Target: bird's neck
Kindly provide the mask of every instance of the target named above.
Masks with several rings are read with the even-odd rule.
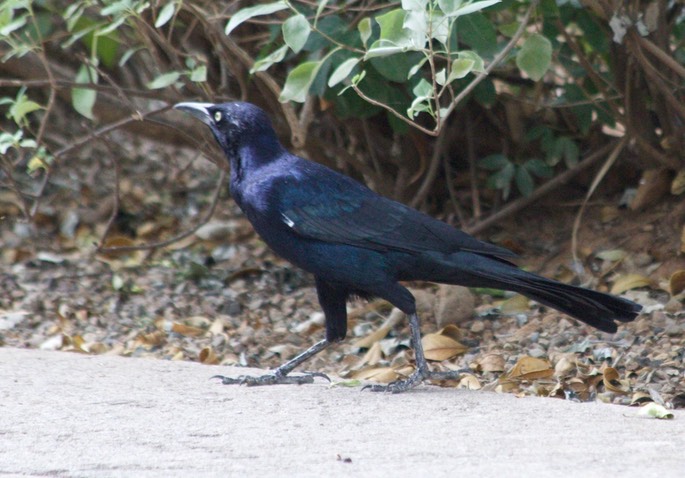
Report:
[[[245,141],[233,152],[231,160],[231,174],[233,183],[238,184],[242,182],[245,176],[257,174],[259,169],[281,158],[286,151],[276,138],[262,137],[257,140],[251,141]]]

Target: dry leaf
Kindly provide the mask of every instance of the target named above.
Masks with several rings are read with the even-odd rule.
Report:
[[[529,303],[529,299],[524,296],[520,294],[517,294],[507,299],[500,304],[500,309],[503,315],[511,315],[526,312],[530,310]]]
[[[601,208],[600,215],[602,223],[607,223],[612,221],[620,216],[620,212],[618,208],[614,206],[605,206]]]
[[[602,251],[596,254],[596,257],[599,259],[611,262],[615,262],[623,260],[627,255],[627,251],[619,249],[614,250],[610,250]]]
[[[367,351],[363,357],[357,365],[356,368],[360,368],[364,366],[374,366],[378,364],[381,360],[383,355],[381,346],[380,342],[375,342]]]
[[[642,287],[646,287],[651,285],[651,281],[647,277],[637,274],[627,274],[619,277],[614,283],[611,288],[610,293],[616,295],[620,294],[628,290],[634,289]]]
[[[440,361],[446,360],[466,352],[469,348],[456,340],[462,335],[457,326],[450,324],[436,333],[428,334],[422,338],[421,342],[424,349],[424,354],[427,360]]]
[[[409,366],[405,366],[399,369],[391,367],[373,367],[357,371],[351,374],[351,378],[359,380],[369,380],[384,383],[389,383],[406,378],[413,372],[413,367]]]
[[[632,394],[630,405],[632,406],[639,405],[643,405],[650,402],[654,402],[649,392],[641,391],[637,391]]]
[[[115,269],[119,269],[123,267],[131,267],[141,265],[145,258],[145,251],[140,250],[134,251],[122,251],[98,252],[97,257],[100,260],[108,264]],[[129,247],[137,245],[135,241],[127,236],[118,235],[114,235],[107,238],[103,245],[103,248]]]
[[[679,294],[685,289],[685,270],[678,270],[671,275],[669,279],[669,291],[672,297]]]
[[[224,332],[225,324],[224,319],[220,317],[217,317],[212,323],[208,329],[208,330],[211,334],[216,335],[220,334]]]
[[[671,194],[675,195],[679,195],[685,192],[685,169],[681,169],[676,175],[671,184]]]
[[[162,319],[158,319],[155,323],[158,329],[162,330],[166,332],[172,332],[177,333],[181,335],[195,337],[201,336],[206,333],[205,329],[200,328],[187,325],[178,322]]]
[[[463,389],[474,390],[478,390],[482,388],[482,385],[478,379],[478,378],[473,375],[469,374],[463,374],[461,377],[457,386],[457,388]]]
[[[559,378],[565,376],[569,374],[576,369],[576,365],[575,360],[573,360],[567,356],[562,356],[555,365],[554,370],[554,375]]]
[[[670,191],[671,187],[670,171],[663,169],[651,169],[643,171],[637,190],[635,197],[629,206],[631,210],[637,210],[645,207],[659,200],[665,194]]]
[[[373,344],[378,342],[387,336],[391,329],[391,327],[387,326],[382,326],[370,334],[358,340],[352,344],[352,347],[359,349],[370,348]]]
[[[626,394],[630,392],[630,387],[627,381],[623,381],[619,380],[620,377],[618,372],[615,368],[611,367],[604,368],[603,377],[603,382],[606,390],[616,393],[621,394]]]
[[[477,362],[477,368],[483,372],[503,372],[505,369],[505,360],[502,355],[490,353],[483,356]]]
[[[512,368],[506,375],[506,379],[519,380],[533,380],[543,378],[548,378],[554,375],[554,370],[547,359],[536,358],[528,356],[525,356],[520,358]]]
[[[200,362],[204,364],[215,365],[219,363],[219,360],[214,351],[211,347],[204,347],[200,352],[198,357]]]

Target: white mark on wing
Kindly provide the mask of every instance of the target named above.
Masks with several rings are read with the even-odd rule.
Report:
[[[282,217],[284,221],[288,227],[293,228],[295,224],[296,223],[285,214],[282,214]]]

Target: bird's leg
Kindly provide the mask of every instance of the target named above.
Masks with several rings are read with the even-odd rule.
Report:
[[[431,372],[425,357],[421,341],[420,323],[417,313],[413,313],[408,315],[411,335],[411,343],[414,350],[416,365],[416,370],[406,380],[399,380],[386,385],[370,385],[363,388],[378,392],[385,392],[400,393],[415,387],[423,381],[429,379],[444,380],[457,378],[461,373],[460,371],[438,372]]]
[[[363,388],[378,392],[386,392],[399,393],[410,389],[416,386],[429,376],[430,372],[425,358],[421,341],[420,325],[418,316],[416,312],[408,315],[411,335],[411,344],[413,348],[416,362],[416,369],[406,380],[399,380],[386,385],[371,385]]]
[[[306,384],[313,383],[315,377],[321,377],[331,381],[325,374],[317,372],[306,372],[302,375],[290,376],[288,374],[299,365],[331,345],[333,343],[325,339],[318,342],[305,351],[278,367],[274,372],[260,376],[241,376],[234,378],[218,375],[211,378],[220,378],[223,384],[244,384],[248,386],[270,385],[281,384]]]

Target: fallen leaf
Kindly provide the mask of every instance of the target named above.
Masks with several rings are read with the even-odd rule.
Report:
[[[569,374],[576,369],[576,365],[575,361],[570,358],[566,356],[562,356],[555,365],[554,370],[554,375],[559,378],[565,376]]]
[[[634,289],[642,287],[646,287],[651,285],[651,281],[647,277],[637,274],[625,274],[627,275],[620,276],[614,283],[611,288],[610,293],[616,295],[620,294],[628,290]]]
[[[443,361],[464,353],[468,350],[468,347],[458,342],[456,338],[461,336],[458,327],[450,324],[436,333],[428,334],[423,337],[421,341],[424,351],[425,358],[428,360],[439,361]]]
[[[398,370],[398,369],[391,367],[373,367],[357,371],[351,374],[351,378],[359,380],[369,380],[384,383],[389,383],[406,378],[410,375],[414,368],[410,366],[409,367],[405,366]]]
[[[200,362],[204,364],[215,365],[219,363],[219,360],[214,351],[212,347],[204,347],[200,352],[198,357]]]
[[[155,323],[158,329],[162,330],[166,332],[173,332],[182,335],[186,336],[197,337],[205,334],[206,330],[201,328],[197,327],[190,326],[185,324],[173,321],[162,319],[158,319]]]
[[[674,419],[674,414],[661,405],[651,402],[641,407],[637,412],[636,416],[643,418],[670,419]]]
[[[502,355],[490,353],[485,355],[477,361],[477,368],[483,372],[503,372],[505,369],[505,360]]]
[[[380,342],[375,342],[367,351],[360,361],[356,366],[356,368],[360,368],[366,366],[374,366],[378,364],[381,360],[383,355],[381,346]]]
[[[482,384],[481,383],[476,376],[469,374],[463,374],[461,377],[457,386],[457,388],[463,389],[474,390],[478,390],[482,388]]]
[[[632,406],[639,405],[643,405],[647,403],[654,402],[649,392],[641,391],[637,391],[633,393],[630,404]]]
[[[603,372],[603,382],[606,390],[616,393],[621,394],[626,394],[630,392],[630,387],[627,381],[621,381],[620,376],[618,372],[615,368],[611,367],[606,367]]]
[[[602,251],[596,254],[596,257],[599,259],[611,262],[615,262],[623,260],[627,255],[627,251],[619,249],[614,250],[610,250]]]
[[[530,310],[529,303],[529,299],[521,294],[517,294],[507,299],[500,304],[500,309],[503,315],[511,315],[526,312]]]
[[[544,359],[526,356],[520,358],[512,368],[506,375],[506,379],[517,380],[524,380],[528,381],[543,378],[548,378],[554,375],[554,370],[548,360]]]
[[[635,196],[629,206],[631,210],[638,210],[643,208],[658,201],[662,196],[670,191],[671,187],[670,171],[663,169],[649,169],[643,171]]]
[[[685,169],[681,169],[676,175],[671,184],[671,194],[675,195],[679,195],[685,192]]]
[[[669,291],[672,297],[679,294],[685,289],[685,270],[678,270],[671,275],[669,279]]]

